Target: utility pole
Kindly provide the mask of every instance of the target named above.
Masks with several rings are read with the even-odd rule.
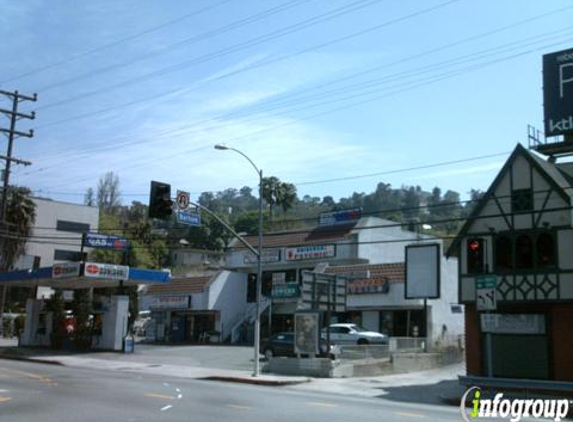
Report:
[[[14,140],[19,137],[33,138],[34,133],[32,129],[27,132],[16,131],[16,125],[17,121],[24,118],[33,120],[35,117],[35,112],[28,114],[19,112],[18,109],[20,103],[24,101],[37,101],[37,94],[30,96],[21,94],[17,91],[11,92],[0,90],[0,95],[6,96],[12,100],[12,109],[10,110],[0,108],[0,113],[4,114],[10,118],[10,125],[9,129],[0,127],[0,132],[6,134],[8,138],[8,146],[6,156],[0,156],[0,158],[6,161],[3,177],[3,187],[0,208],[0,222],[5,230],[6,223],[7,198],[11,165],[12,161],[17,164],[30,165],[31,163],[26,161],[17,159],[12,157],[13,145]]]
[[[32,163],[12,157],[13,147],[14,140],[20,137],[32,138],[34,134],[32,129],[27,133],[16,130],[16,124],[19,119],[35,119],[35,111],[29,114],[18,112],[19,104],[24,101],[37,101],[37,94],[30,96],[21,94],[17,91],[11,92],[0,90],[0,95],[8,98],[12,100],[12,110],[0,108],[0,113],[5,115],[9,118],[10,124],[8,129],[0,127],[0,133],[6,134],[8,138],[8,146],[6,155],[0,155],[0,158],[6,162],[4,172],[2,176],[3,182],[3,186],[0,207],[0,229],[2,234],[0,238],[4,236],[7,240],[9,229],[6,219],[10,171],[12,162],[26,166]],[[3,316],[7,292],[7,287],[5,284],[2,289],[2,294],[0,304],[0,332],[3,332]],[[2,255],[0,270],[4,271],[8,271],[8,265],[4,251],[0,251]]]

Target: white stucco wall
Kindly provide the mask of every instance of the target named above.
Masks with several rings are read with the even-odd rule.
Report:
[[[208,310],[220,310],[220,318],[218,330],[222,332],[224,338],[230,335],[232,327],[237,321],[240,316],[244,315],[247,304],[247,275],[245,274],[227,271],[222,271],[211,283],[208,288]]]
[[[41,259],[40,266],[44,267],[53,265],[54,261],[54,253],[56,249],[79,252],[81,249],[81,234],[72,232],[62,231],[56,230],[58,220],[68,221],[78,223],[89,224],[91,231],[97,232],[99,220],[99,211],[97,207],[93,207],[50,200],[37,198],[32,198],[36,205],[36,220],[32,232],[32,236],[37,236],[50,239],[54,239],[54,243],[42,243],[28,242],[26,245],[26,255],[31,256],[40,256]],[[23,258],[20,262],[20,269],[27,263],[34,262],[27,258]],[[58,236],[65,239],[58,241]],[[86,252],[90,250],[90,248],[86,248]]]
[[[368,259],[370,264],[375,264],[396,263],[405,261],[405,247],[413,242],[426,241],[436,242],[440,240],[429,236],[421,235],[403,229],[395,222],[375,217],[365,217],[359,223],[354,231],[358,237],[358,257],[362,259]]]

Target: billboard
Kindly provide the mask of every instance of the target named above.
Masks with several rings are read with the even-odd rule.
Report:
[[[294,331],[295,335],[294,350],[295,354],[316,355],[319,353],[320,323],[320,314],[317,312],[296,312],[294,316]]]
[[[354,209],[349,209],[337,211],[320,213],[319,218],[319,226],[325,226],[345,224],[357,221],[362,217],[362,208],[352,208]]]
[[[548,137],[573,133],[573,48],[549,54],[543,56],[543,82],[544,104],[545,134]]]
[[[406,246],[405,250],[406,260],[406,270],[405,299],[438,299],[440,296],[440,244],[415,244]]]
[[[129,247],[129,242],[124,238],[117,236],[100,234],[96,233],[86,233],[84,240],[84,244],[88,247],[97,248],[119,250],[127,250]]]

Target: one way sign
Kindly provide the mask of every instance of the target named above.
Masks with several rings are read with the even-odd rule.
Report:
[[[497,277],[494,275],[487,275],[483,276],[479,276],[475,278],[476,286],[476,305],[478,311],[489,311],[497,309],[496,293],[497,285]]]

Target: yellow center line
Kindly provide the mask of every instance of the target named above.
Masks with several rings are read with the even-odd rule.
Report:
[[[338,407],[338,405],[330,403],[320,402],[309,402],[306,404],[310,405],[323,407],[334,408]]]
[[[6,402],[12,400],[12,397],[0,397],[0,403]]]
[[[239,405],[231,404],[227,404],[227,407],[231,408],[244,410],[248,410],[252,409],[252,407]]]
[[[39,382],[48,383],[52,383],[53,381],[51,378],[36,374],[24,371],[12,369],[4,368],[1,369],[4,371],[12,372],[18,374],[23,375],[32,379],[38,380]]]
[[[420,418],[424,418],[425,416],[420,414],[412,413],[399,412],[395,412],[395,415],[407,417]]]
[[[156,398],[173,400],[175,398],[172,396],[164,395],[160,394],[148,393],[143,396],[147,397]]]

